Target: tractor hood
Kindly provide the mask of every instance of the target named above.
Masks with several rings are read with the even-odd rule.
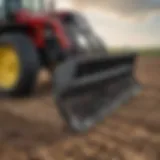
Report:
[[[31,22],[40,24],[41,23],[49,22],[52,23],[53,19],[54,18],[52,18],[44,12],[39,13],[35,13],[31,11],[27,10],[23,10],[25,9],[18,11],[16,14],[16,20],[21,23],[26,23]]]

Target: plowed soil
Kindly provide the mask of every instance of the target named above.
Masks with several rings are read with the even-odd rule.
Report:
[[[12,99],[6,99],[0,100],[0,160],[160,160],[160,58],[154,57],[140,57],[137,59],[136,74],[137,78],[143,85],[143,91],[137,96],[124,105],[101,123],[87,133],[76,135],[70,132],[60,117],[52,100],[51,93],[51,87],[49,79],[45,72],[41,73],[39,85],[37,86],[36,93],[30,98],[14,100]]]

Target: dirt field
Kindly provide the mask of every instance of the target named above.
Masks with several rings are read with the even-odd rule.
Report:
[[[73,135],[66,127],[56,111],[53,104],[51,95],[49,93],[50,89],[50,85],[45,85],[45,75],[42,75],[43,81],[33,97],[29,99],[13,100],[5,99],[7,100],[0,100],[0,160],[160,160],[160,58],[144,57],[140,57],[137,62],[137,77],[144,86],[143,92],[135,98],[131,100],[128,104],[124,105],[111,116],[106,118],[106,120],[87,133],[82,135]]]

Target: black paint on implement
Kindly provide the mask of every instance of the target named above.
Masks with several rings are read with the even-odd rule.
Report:
[[[95,124],[95,123],[104,118],[107,114],[111,113],[114,109],[134,95],[134,93],[140,89],[134,78],[134,70],[136,58],[136,54],[126,54],[128,55],[116,56],[109,56],[89,57],[78,57],[74,59],[70,59],[62,64],[57,68],[53,77],[54,81],[54,88],[53,90],[55,98],[55,101],[59,110],[63,117],[69,125],[74,131],[85,131]]]

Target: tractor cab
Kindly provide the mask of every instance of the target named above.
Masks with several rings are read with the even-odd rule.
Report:
[[[13,20],[15,16],[19,11],[24,10],[28,10],[30,12],[44,12],[45,10],[45,5],[44,0],[0,0],[0,19],[2,19]]]

